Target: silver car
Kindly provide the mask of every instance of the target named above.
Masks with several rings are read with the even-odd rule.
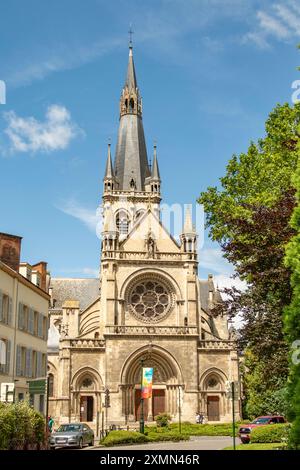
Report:
[[[94,433],[90,427],[86,424],[82,423],[70,423],[68,424],[62,424],[55,433],[54,431],[49,438],[50,449],[65,447],[76,447],[81,448],[85,445],[94,446]]]

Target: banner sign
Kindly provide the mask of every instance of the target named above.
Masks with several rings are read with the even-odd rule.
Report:
[[[152,397],[152,393],[153,373],[153,368],[143,368],[142,383],[142,398],[150,398]]]
[[[46,379],[39,379],[37,380],[33,380],[29,381],[29,393],[32,394],[46,394]]]

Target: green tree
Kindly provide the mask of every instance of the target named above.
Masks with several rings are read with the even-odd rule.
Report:
[[[284,319],[285,329],[288,340],[292,347],[297,345],[294,341],[300,340],[300,160],[299,158],[297,170],[293,179],[293,182],[296,189],[296,198],[297,204],[294,210],[291,221],[291,225],[297,233],[294,236],[287,246],[286,253],[286,264],[292,271],[291,280],[291,284],[293,291],[291,303],[285,310]],[[290,371],[288,388],[291,405],[289,416],[293,424],[290,436],[290,443],[292,447],[300,449],[300,354],[292,350],[290,365]]]
[[[250,411],[252,404],[257,403],[258,396],[262,398],[261,408],[270,407],[279,400],[279,395],[284,396],[284,385],[288,372],[288,347],[283,334],[283,309],[291,302],[290,273],[290,266],[284,264],[285,247],[295,232],[289,221],[295,205],[295,192],[292,181],[297,165],[299,136],[297,131],[300,120],[300,105],[290,106],[286,104],[275,107],[266,122],[266,135],[256,143],[251,143],[247,153],[232,157],[227,166],[226,174],[220,179],[221,187],[211,187],[201,195],[198,202],[204,205],[211,238],[220,243],[224,257],[234,265],[236,275],[247,282],[246,292],[241,292],[236,289],[226,289],[228,299],[223,306],[218,306],[215,313],[223,309],[232,317],[240,315],[243,321],[243,325],[239,332],[239,341],[241,349],[250,351],[255,359],[245,376],[248,381],[247,397]],[[266,394],[258,386],[264,384]]]

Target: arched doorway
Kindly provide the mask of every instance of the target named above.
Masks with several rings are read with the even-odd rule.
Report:
[[[72,411],[73,419],[89,423],[96,423],[97,417],[97,413],[101,412],[101,393],[103,393],[103,386],[101,378],[97,372],[90,368],[83,368],[75,374],[72,383]]]
[[[95,386],[93,379],[89,376],[86,376],[82,381],[80,385],[80,422],[92,422],[94,414],[94,397],[91,393],[92,389],[93,391]]]
[[[205,373],[202,379],[202,398],[200,408],[201,408],[200,412],[204,414],[209,422],[220,421],[222,416],[226,414],[226,410],[225,379],[226,379],[223,373],[216,369],[211,369]]]
[[[149,347],[143,348],[137,351],[127,359],[123,368],[122,375],[122,413],[126,421],[139,421],[141,413],[141,377],[142,365],[141,361],[143,358],[143,367],[153,367],[154,371],[152,397],[144,400],[144,417],[145,421],[152,421],[158,413],[166,412],[175,418],[178,413],[178,408],[179,386],[183,384],[182,374],[176,361],[172,355],[167,351],[157,346],[152,345],[149,352]]]

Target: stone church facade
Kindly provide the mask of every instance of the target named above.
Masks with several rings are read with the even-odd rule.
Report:
[[[87,422],[97,431],[101,425],[105,389],[109,390],[111,406],[105,410],[106,424],[128,424],[137,422],[140,418],[141,366],[154,368],[153,396],[144,402],[145,421],[151,421],[159,412],[168,412],[176,422],[181,412],[181,420],[194,422],[196,411],[202,412],[209,421],[230,421],[232,413],[231,402],[226,392],[229,382],[239,380],[237,351],[225,316],[212,315],[212,310],[222,299],[210,275],[207,280],[198,280],[197,235],[193,226],[190,211],[186,211],[180,242],[175,240],[161,222],[161,181],[155,145],[152,166],[148,162],[142,119],[142,102],[137,84],[132,48],[130,44],[127,76],[120,100],[120,122],[114,164],[109,143],[106,168],[103,183],[103,225],[100,275],[99,279],[51,279],[50,337],[48,352],[49,394],[49,413],[54,417],[56,424],[76,420]],[[239,418],[239,403],[234,407]]]

